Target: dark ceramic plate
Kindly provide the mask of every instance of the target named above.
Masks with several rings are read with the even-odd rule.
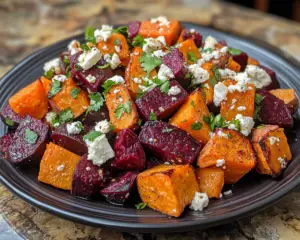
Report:
[[[129,206],[122,207],[109,204],[103,200],[97,201],[87,201],[72,197],[69,192],[62,191],[38,182],[37,177],[38,169],[20,169],[11,165],[4,159],[0,159],[0,179],[2,183],[18,196],[33,205],[70,220],[95,226],[103,226],[124,231],[149,232],[168,232],[193,230],[210,226],[229,222],[253,213],[273,203],[294,188],[300,183],[300,144],[296,141],[300,133],[300,126],[296,126],[290,134],[289,138],[293,155],[293,160],[284,173],[282,179],[276,180],[252,173],[243,178],[239,183],[232,187],[233,194],[217,201],[211,201],[209,207],[202,212],[191,211],[187,209],[180,218],[171,218],[149,209],[138,211]],[[283,88],[289,87],[295,89],[300,97],[300,83],[299,72],[296,66],[283,57],[263,47],[256,45],[247,40],[197,25],[185,23],[185,27],[198,29],[203,36],[211,35],[220,40],[226,40],[229,45],[244,50],[251,56],[257,59],[263,64],[273,69],[277,74]],[[64,50],[71,39],[67,39],[41,50],[30,56],[16,66],[0,80],[0,108],[2,108],[12,94],[43,74],[42,67],[44,62],[58,56],[60,52]],[[6,131],[4,125],[0,122],[0,136]],[[74,37],[83,41],[83,35]]]

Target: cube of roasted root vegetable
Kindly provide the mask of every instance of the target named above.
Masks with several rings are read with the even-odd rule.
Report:
[[[190,31],[187,29],[182,29],[181,33],[177,41],[177,43],[180,43],[188,39],[193,39],[193,40],[195,43],[197,47],[197,48],[201,48],[202,46],[202,36],[199,34],[200,33],[194,30],[192,32],[190,29]]]
[[[274,125],[264,125],[263,127],[257,128],[253,131],[252,140],[254,149],[257,155],[257,162],[256,169],[258,173],[270,175],[274,177],[279,176],[286,167],[288,163],[292,158],[292,156],[288,142],[286,137],[284,133],[284,129],[278,126]]]
[[[99,192],[106,198],[107,202],[108,201],[115,204],[124,204],[130,196],[131,193],[135,190],[136,190],[136,180],[138,173],[139,172],[126,172],[117,178],[112,179],[110,183],[104,188]]]
[[[188,133],[183,130],[164,122],[160,121],[149,121],[144,124],[139,135],[139,139],[146,151],[150,153],[161,161],[164,162],[168,162],[172,164],[192,164],[200,151],[203,145],[190,136]]]
[[[217,129],[214,134],[214,135],[208,142],[202,150],[198,158],[197,164],[200,168],[215,167],[219,167],[223,169],[225,174],[225,184],[234,184],[239,180],[246,174],[255,167],[256,161],[255,154],[250,141],[246,138],[240,133],[234,130],[226,129]]]
[[[160,165],[145,171],[139,174],[137,178],[137,182],[139,194],[143,202],[147,203],[147,207],[148,206],[153,209],[168,215],[176,217],[179,217],[184,210],[184,208],[192,202],[195,192],[199,192],[199,186],[195,176],[194,170],[192,166],[188,165]]]
[[[183,54],[183,55],[186,61],[191,64],[195,63],[200,57],[200,53],[193,39],[191,38],[190,38],[180,43],[178,50]]]
[[[291,112],[292,114],[296,112],[298,110],[299,106],[299,101],[294,89],[273,89],[275,90],[270,90],[269,92],[284,102],[287,106]]]
[[[19,124],[22,120],[22,117],[21,117],[16,113],[13,111],[9,104],[8,104],[1,110],[0,115],[0,117],[3,123],[9,127],[9,128],[13,129],[17,128]]]
[[[204,97],[199,88],[190,94],[188,98],[185,102],[173,116],[170,121],[170,124],[184,130],[197,140],[204,143],[208,142],[209,138],[210,128],[206,122],[202,119],[209,116],[209,111],[205,102]]]
[[[146,158],[145,153],[141,144],[139,141],[138,137],[132,130],[128,129],[125,129],[118,133],[114,145],[115,156],[114,160],[112,160],[111,166],[115,167],[119,169],[132,170],[142,170],[145,168]]]
[[[80,156],[73,153],[51,142],[47,146],[47,147],[40,164],[40,168],[38,178],[39,181],[53,186],[62,189],[67,190],[71,190],[72,184],[72,180],[73,174],[78,163],[80,159]]]
[[[169,92],[165,93],[161,91],[160,87],[157,87],[145,94],[140,98],[136,100],[136,104],[139,112],[143,119],[147,121],[148,120],[152,120],[153,115],[158,120],[164,120],[171,116],[184,102],[188,96],[187,92],[183,89],[177,81],[171,81],[170,84]]]
[[[140,21],[132,21],[128,23],[128,31],[130,40],[132,41],[138,34],[141,23]]]
[[[26,116],[19,125],[15,132],[13,140],[11,144],[8,149],[8,160],[12,163],[18,165],[35,165],[39,163],[42,156],[45,150],[46,146],[46,142],[49,136],[49,126],[40,120],[35,119],[30,116]]]
[[[220,198],[221,196],[221,192],[223,188],[224,184],[224,172],[221,168],[215,167],[210,167],[208,168],[199,168],[195,170],[195,173],[199,184],[200,190],[200,192],[206,193],[209,198]]]
[[[8,157],[8,149],[10,145],[11,145],[13,141],[14,134],[13,132],[9,132],[7,133],[1,137],[0,138],[0,156],[3,156],[6,160]]]

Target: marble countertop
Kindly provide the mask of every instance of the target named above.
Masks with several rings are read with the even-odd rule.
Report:
[[[2,76],[11,68],[25,57],[40,48],[65,38],[82,32],[86,26],[98,26],[104,23],[110,24],[127,22],[134,19],[142,19],[160,15],[201,24],[235,34],[248,37],[268,43],[280,50],[288,57],[300,62],[300,24],[280,18],[233,5],[206,0],[178,0],[174,1],[168,0],[126,0],[120,1],[108,0],[0,0],[0,7],[0,64],[0,76]],[[274,205],[251,217],[247,217],[238,221],[206,230],[177,234],[135,234],[123,233],[110,230],[90,227],[64,220],[33,207],[16,197],[0,184],[0,239],[72,239],[133,240],[152,239],[162,240],[227,239],[282,239],[293,240],[300,239],[300,187],[290,193]]]

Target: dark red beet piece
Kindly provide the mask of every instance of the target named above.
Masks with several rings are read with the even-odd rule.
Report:
[[[278,79],[277,81],[276,73],[274,71],[267,67],[262,65],[259,66],[266,71],[269,75],[271,78],[272,82],[267,86],[262,89],[267,90],[277,89],[281,87],[280,86]]]
[[[7,133],[0,138],[0,155],[3,154],[4,158],[7,159],[8,157],[8,149],[11,144],[12,144],[13,140],[14,134],[13,132],[8,132],[10,133]]]
[[[13,129],[17,128],[21,121],[22,121],[22,117],[21,117],[16,113],[13,111],[9,104],[8,104],[1,110],[0,115],[1,119],[5,125],[6,124],[9,128]]]
[[[129,37],[131,41],[138,35],[139,30],[141,23],[140,21],[132,21],[128,23],[128,27]]]
[[[41,121],[33,118],[30,116],[25,116],[21,123],[19,125],[14,135],[13,141],[8,150],[8,160],[12,163],[18,165],[34,165],[39,163],[45,150],[46,146],[46,142],[48,138],[49,134],[49,126]],[[35,143],[30,143],[25,140],[25,136],[26,129],[32,131],[37,134],[37,138]]]
[[[245,52],[241,52],[241,53],[236,55],[232,55],[233,60],[240,64],[241,68],[241,71],[244,71],[245,67],[246,68],[248,60],[248,56]]]
[[[227,46],[227,42],[225,40],[221,40],[217,42],[223,46]]]
[[[260,104],[261,105],[261,109],[259,115],[261,122],[264,124],[278,125],[285,128],[286,127],[291,128],[293,125],[293,119],[290,111],[285,103],[281,100],[276,97],[272,94],[265,90],[259,90],[258,93],[263,96],[263,98]]]
[[[172,164],[192,164],[203,146],[201,143],[199,143],[194,139],[186,132],[176,127],[164,122],[160,121],[147,121],[143,127],[139,135],[139,139],[146,151],[147,151],[157,158],[162,162],[168,162]]]
[[[131,170],[142,170],[145,168],[146,158],[142,145],[141,145],[137,136],[132,130],[128,129],[125,129],[120,132],[119,132],[117,136],[114,144],[115,158],[112,162],[112,166],[118,168],[118,169]]]
[[[82,123],[85,125],[94,126],[96,122],[98,122],[107,119],[109,122],[110,120],[108,110],[105,104],[97,111],[91,111],[86,115],[84,115],[82,119]]]
[[[175,79],[182,78],[184,78],[185,75],[187,70],[186,69],[184,63],[185,65],[185,60],[183,54],[178,50],[180,49],[176,48],[167,54],[162,58],[163,64],[167,65],[172,71],[175,77]]]
[[[202,47],[202,37],[199,32],[195,31],[194,32],[190,32],[190,31],[186,29],[184,30],[183,31],[182,37],[184,41],[185,40],[192,38],[193,39],[195,43],[198,48]]]
[[[176,95],[169,95],[162,92],[158,86],[145,94],[140,98],[136,100],[136,104],[139,112],[142,117],[146,120],[150,120],[150,116],[151,112],[155,114],[158,120],[164,120],[170,117],[184,102],[188,96],[188,94],[181,86],[176,80],[170,82],[170,88],[177,86],[182,91]]]
[[[152,168],[161,164],[165,164],[159,160],[155,157],[151,156],[147,156],[147,169],[148,169]]]
[[[116,179],[112,179],[110,183],[104,188],[99,192],[106,198],[107,202],[108,201],[115,204],[124,204],[126,200],[130,197],[131,192],[136,189],[136,178],[138,174],[138,172],[127,172],[122,175]]]
[[[99,194],[100,189],[103,187],[104,183],[104,170],[101,168],[93,164],[93,162],[87,159],[87,154],[86,154],[81,157],[81,158],[76,167],[73,175],[72,184],[71,194],[74,196],[85,198],[87,199]]]

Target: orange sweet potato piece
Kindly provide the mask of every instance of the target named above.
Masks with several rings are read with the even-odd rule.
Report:
[[[81,89],[77,86],[75,82],[70,78],[64,82],[61,90],[53,97],[49,100],[52,107],[56,112],[59,112],[65,109],[70,108],[74,116],[74,118],[76,118],[85,112],[89,105],[89,100],[86,92]],[[80,90],[80,91],[76,98],[74,99],[71,94],[71,90],[75,88]]]
[[[224,172],[222,169],[215,167],[211,167],[209,168],[197,168],[195,171],[196,176],[199,184],[200,190],[200,192],[203,192],[207,194],[209,198],[220,198],[221,192],[223,188],[224,184]]]
[[[48,92],[50,91],[51,87],[51,83],[52,81],[43,76],[42,76],[40,80],[41,80],[43,87],[45,91],[46,96],[48,96]]]
[[[121,62],[121,65],[126,66],[127,66],[129,61],[130,57],[129,47],[126,39],[125,36],[119,33],[114,33],[108,38],[107,42],[102,41],[98,43],[97,42],[97,47],[99,50],[103,55],[108,54],[116,53],[119,57]],[[118,48],[121,50],[119,52],[115,49]],[[114,47],[117,46],[116,48]]]
[[[160,36],[164,36],[167,44],[168,45],[170,46],[174,44],[180,34],[181,28],[179,21],[174,20],[170,20],[168,26],[163,25],[161,27],[159,22],[153,23],[150,22],[152,21],[146,21],[142,22],[141,27],[140,25],[139,33],[142,37],[147,38],[151,37],[152,38],[156,38]]]
[[[234,130],[226,129],[217,129],[213,137],[208,142],[202,150],[197,160],[197,164],[200,168],[204,168],[208,167],[217,166],[221,167],[224,171],[225,175],[225,184],[234,184],[240,179],[247,173],[255,167],[256,161],[255,153],[249,140],[240,133]],[[222,165],[218,160],[223,160],[226,162]]]
[[[231,70],[236,72],[240,72],[241,68],[240,64],[238,62],[234,61],[232,57],[230,57],[227,64],[227,68]]]
[[[209,80],[208,80],[203,83],[203,86],[205,87],[201,88],[201,89],[208,105],[211,104],[212,104],[213,101],[214,89]],[[210,80],[213,76],[214,75],[212,71],[213,65],[213,64],[209,62],[202,64],[202,68],[209,72],[210,76],[209,78]]]
[[[260,65],[259,61],[258,61],[255,59],[248,56],[248,59],[247,64],[250,65],[254,65],[259,66]]]
[[[273,89],[275,90],[270,90],[271,95],[272,94],[283,101],[291,111],[292,113],[296,112],[299,107],[299,101],[296,94],[294,89]]]
[[[291,160],[292,156],[286,137],[284,133],[284,129],[277,126],[271,125],[265,125],[261,128],[256,128],[253,132],[252,140],[254,148],[256,152],[258,161],[257,163],[256,170],[261,174],[266,174],[275,177],[279,176],[285,168],[289,160]]]
[[[190,60],[191,56],[195,56],[196,59],[198,59],[200,58],[200,54],[198,49],[193,39],[191,38],[186,40],[181,43],[180,42],[179,51],[181,52],[188,63],[192,64],[195,63]]]
[[[247,84],[249,90],[242,92],[236,91],[232,92],[228,92],[227,97],[227,99],[221,102],[221,107],[220,111],[221,115],[226,119],[224,120],[230,121],[235,118],[236,114],[241,114],[244,116],[252,117],[254,113],[255,88],[256,87],[252,84]],[[238,84],[235,81],[231,80],[227,80],[223,82],[227,86]]]
[[[171,119],[170,124],[182,129],[189,133],[193,137],[200,142],[207,143],[210,138],[209,137],[210,128],[207,123],[204,122],[203,119],[204,116],[209,116],[209,111],[206,104],[203,96],[200,90],[196,89],[195,91],[190,94],[188,98]],[[199,130],[194,123],[200,123],[201,126]]]
[[[80,159],[80,156],[73,153],[51,142],[47,146],[47,147],[40,164],[40,169],[38,177],[38,181],[54,186],[54,187],[66,190],[71,190],[73,173],[75,170],[75,168]]]
[[[145,171],[139,174],[137,178],[137,183],[139,194],[143,202],[147,203],[147,206],[170,216],[179,217],[183,211],[186,206],[190,204],[193,199],[195,192],[199,192],[199,187],[194,171],[193,167],[189,165],[159,165],[155,167]]]
[[[26,115],[29,115],[37,119],[41,119],[44,117],[48,110],[48,101],[42,84],[41,81],[37,80],[36,81],[28,85],[27,86],[20,90],[9,99],[9,104],[10,106],[13,110],[15,112],[22,117]]]
[[[137,127],[136,126],[139,119],[139,115],[138,115],[135,103],[131,100],[130,94],[126,87],[122,84],[112,86],[106,96],[106,104],[109,111],[109,114],[111,122],[115,127],[115,131],[118,132],[124,129]],[[128,112],[117,109],[123,108],[127,105],[130,111]],[[118,116],[118,112],[122,111],[122,112],[123,113]]]
[[[141,64],[139,60],[143,53],[142,49],[139,47],[137,47],[133,49],[133,53],[131,55],[130,60],[125,72],[125,81],[127,88],[128,88],[132,98],[135,99],[137,92],[138,94],[139,89],[139,85],[143,85],[143,81],[142,77],[145,77],[147,73],[142,69]],[[155,69],[150,72],[150,78],[152,78],[157,75],[157,73]],[[137,79],[142,82],[139,83],[134,81],[135,78],[139,78]]]

